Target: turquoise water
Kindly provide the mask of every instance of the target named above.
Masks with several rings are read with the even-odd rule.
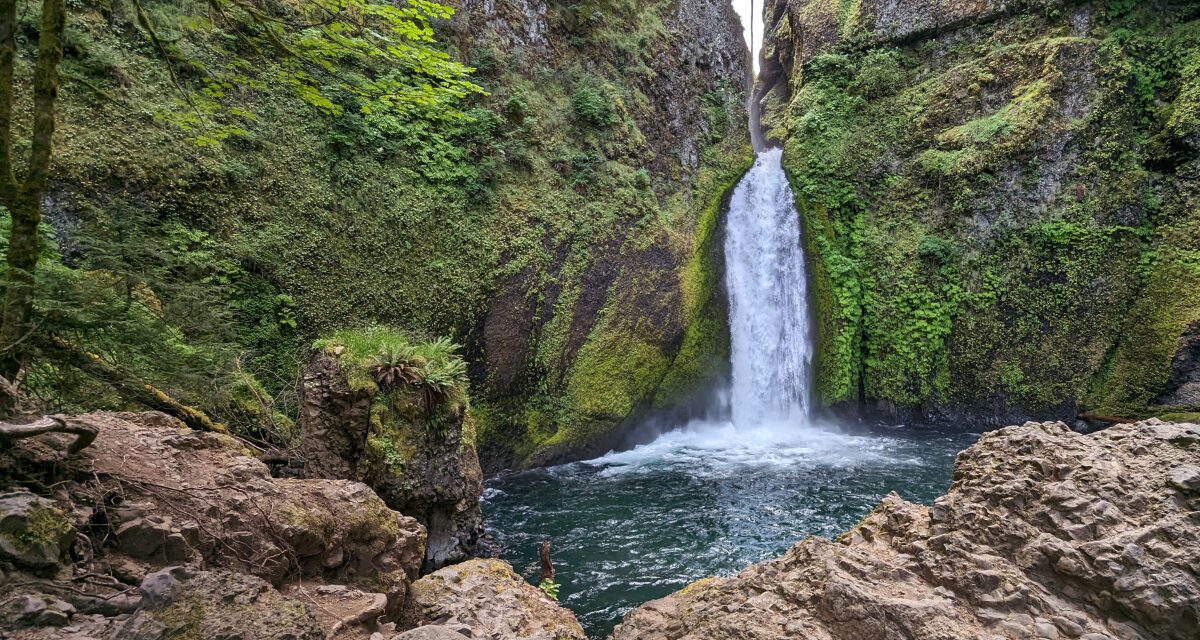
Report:
[[[708,575],[730,575],[755,562],[777,556],[808,535],[833,537],[860,521],[890,490],[909,500],[928,503],[949,487],[954,455],[977,439],[978,434],[946,434],[897,428],[857,434],[781,425],[742,431],[728,425],[696,425],[666,434],[650,445],[590,461],[504,476],[488,483],[483,506],[488,525],[504,548],[504,558],[530,581],[537,580],[537,542],[551,539],[562,604],[574,611],[592,638],[603,638],[628,610]]]

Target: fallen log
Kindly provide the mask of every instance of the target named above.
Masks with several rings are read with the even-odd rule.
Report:
[[[105,361],[99,356],[82,349],[65,339],[55,336],[43,342],[42,346],[66,362],[84,372],[112,386],[124,397],[129,400],[180,419],[186,425],[192,429],[222,433],[228,433],[228,429],[224,424],[214,421],[199,409],[183,404],[172,398],[165,392],[149,384],[135,378],[126,372]]]

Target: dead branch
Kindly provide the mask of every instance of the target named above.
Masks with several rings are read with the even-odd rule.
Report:
[[[70,420],[64,416],[58,415],[49,415],[27,424],[13,424],[5,422],[0,422],[0,439],[10,441],[28,438],[48,433],[61,433],[74,434],[76,438],[67,449],[67,454],[75,454],[90,445],[95,439],[99,432],[98,428],[92,425]]]

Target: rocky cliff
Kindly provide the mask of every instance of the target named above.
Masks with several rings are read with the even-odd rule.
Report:
[[[769,1],[762,76],[757,91],[767,135],[785,147],[785,161],[804,219],[818,329],[817,388],[823,404],[843,413],[954,423],[960,414],[997,426],[1036,415],[1072,418],[1080,411],[1111,416],[1177,415],[1197,411],[1195,341],[1200,308],[1198,259],[1198,69],[1197,2],[837,2],[818,0]]]
[[[957,457],[950,491],[928,507],[909,503],[892,493],[856,527],[832,541],[812,537],[797,544],[785,556],[750,567],[734,577],[706,579],[631,612],[613,634],[613,640],[719,639],[931,639],[1082,638],[1087,640],[1197,637],[1200,626],[1200,425],[1151,422],[1117,426],[1093,435],[1078,435],[1060,423],[1033,423],[992,432]]]
[[[388,352],[390,332],[379,330],[354,332],[326,339],[312,355],[302,381],[299,427],[304,477],[361,481],[371,487],[390,508],[417,519],[427,532],[424,568],[427,572],[467,558],[483,548],[483,520],[479,500],[483,490],[482,473],[476,451],[475,432],[463,388],[452,388],[442,397],[432,397],[417,387],[419,372],[414,369],[410,385],[397,378],[388,386],[383,367],[407,367],[409,362],[396,352],[403,343],[394,337],[391,348],[395,361],[371,364]],[[413,359],[427,356],[414,354]]]
[[[453,19],[434,21],[433,36],[447,52],[475,68],[472,78],[489,92],[455,105],[464,118],[321,113],[279,86],[225,91],[219,100],[248,119],[222,144],[201,146],[158,116],[179,110],[172,77],[129,5],[85,5],[73,10],[59,125],[60,145],[46,214],[62,268],[78,269],[84,279],[134,283],[136,296],[178,323],[170,331],[203,349],[181,349],[177,339],[144,358],[142,340],[103,348],[107,358],[249,433],[261,426],[226,398],[229,386],[203,383],[178,371],[195,372],[199,355],[217,358],[214,374],[232,370],[226,355],[242,351],[238,371],[255,378],[253,397],[271,399],[284,416],[295,412],[294,384],[312,340],[336,330],[383,322],[423,336],[450,336],[468,348],[482,458],[492,468],[544,463],[596,452],[618,441],[631,416],[679,406],[723,374],[726,344],[711,244],[721,196],[749,163],[745,105],[747,55],[736,14],[722,0],[618,1],[462,0]],[[181,55],[203,57],[221,38],[204,19],[205,3],[151,3],[144,8]],[[75,407],[117,406],[110,392],[79,377],[31,376],[40,393]]]

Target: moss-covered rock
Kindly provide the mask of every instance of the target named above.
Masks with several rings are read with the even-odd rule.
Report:
[[[962,413],[996,426],[1031,415],[1070,417],[1081,411],[1128,417],[1189,408],[1167,406],[1170,384],[1186,385],[1193,374],[1183,335],[1197,321],[1194,296],[1198,165],[1190,100],[1200,3],[1171,5],[1169,19],[1138,3],[1063,2],[995,3],[859,3],[780,0],[769,4],[764,74],[757,93],[770,136],[784,144],[784,160],[804,221],[817,326],[816,387],[822,404],[839,411],[945,422]]]
[[[463,559],[473,552],[483,533],[478,501],[482,491],[482,473],[476,451],[474,427],[469,408],[465,365],[454,352],[457,347],[445,340],[415,341],[399,330],[376,327],[339,331],[317,342],[302,383],[300,427],[308,477],[357,479],[370,485],[390,507],[423,523],[429,534],[425,555],[427,570]]]
[[[51,501],[23,491],[0,494],[0,558],[26,570],[42,573],[53,573],[62,566],[65,553],[75,534],[75,529],[68,516]]]

